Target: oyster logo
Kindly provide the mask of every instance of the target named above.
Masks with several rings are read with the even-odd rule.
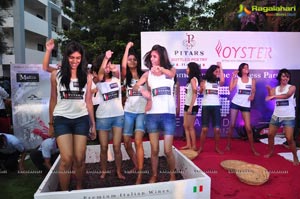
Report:
[[[247,15],[250,15],[251,13],[251,11],[246,8],[246,7],[241,4],[239,5],[238,18],[241,18]]]
[[[187,49],[191,49],[196,45],[196,41],[194,39],[195,36],[192,34],[186,34],[187,38],[187,39],[183,41],[183,47],[184,45]]]
[[[217,44],[215,48],[215,49],[219,57],[227,59],[242,59],[261,60],[272,59],[272,48],[268,46],[223,46],[220,40]]]
[[[37,73],[17,73],[16,76],[17,82],[39,82],[39,74]]]

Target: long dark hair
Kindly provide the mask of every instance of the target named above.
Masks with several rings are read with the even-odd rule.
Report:
[[[285,68],[284,68],[280,70],[279,70],[278,74],[276,78],[278,81],[278,85],[280,85],[281,78],[282,74],[286,74],[284,75],[289,76],[289,79],[288,84],[291,84],[291,74],[289,70]]]
[[[219,66],[215,65],[211,65],[206,72],[204,79],[208,81],[207,82],[213,83],[217,83],[219,80],[219,78],[214,75],[213,72],[219,68]]]
[[[194,62],[192,62],[188,63],[188,65],[189,71],[187,83],[190,83],[191,79],[195,77],[197,78],[198,82],[198,84],[200,84],[201,78],[201,69],[200,65]]]
[[[137,55],[131,47],[128,53],[128,58],[131,55],[135,57],[137,61],[137,70],[138,78],[139,78],[143,75],[144,71],[142,71],[141,67],[140,60],[139,60]],[[128,66],[126,68],[126,86],[128,87],[132,87],[131,84],[132,78],[133,78],[130,70]]]
[[[97,56],[92,65],[92,71],[96,72],[98,74],[99,71],[104,58],[105,58],[105,54],[100,54],[102,55]],[[111,70],[108,74],[109,78],[112,78],[113,74]],[[109,63],[111,63],[112,59],[113,58],[110,58],[107,63],[111,62]],[[104,77],[102,81],[103,83],[105,80],[105,74]]]
[[[239,65],[238,72],[238,76],[241,77],[242,77],[242,71],[245,65],[246,65],[250,66],[246,63],[242,63]],[[247,75],[249,76],[249,71]]]
[[[153,51],[157,51],[160,58],[160,66],[165,68],[166,69],[171,69],[173,67],[169,59],[169,57],[166,48],[157,44],[158,45],[154,45],[150,51],[145,54],[143,58],[144,60],[145,66],[150,69],[152,68],[151,57],[151,52]]]
[[[58,73],[58,76],[62,78],[60,84],[66,88],[68,90],[70,90],[71,72],[71,68],[69,62],[69,56],[75,52],[79,52],[81,55],[81,61],[77,69],[76,75],[77,75],[79,86],[79,90],[81,91],[85,86],[87,82],[87,63],[83,46],[77,42],[73,41],[69,42],[71,43],[68,43],[65,49],[62,62],[62,65]]]

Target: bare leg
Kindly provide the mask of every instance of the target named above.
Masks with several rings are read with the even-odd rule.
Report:
[[[149,136],[151,148],[151,161],[152,171],[152,175],[149,181],[149,183],[155,183],[157,181],[158,169],[158,164],[159,158],[158,160],[159,148],[159,132],[152,132],[154,133],[149,133]]]
[[[294,129],[295,128],[289,127],[284,127],[285,135],[288,143],[293,155],[293,164],[295,165],[299,165],[299,160],[297,154],[297,150],[295,142],[293,137]]]
[[[129,172],[134,171],[136,170],[138,166],[137,165],[136,155],[135,151],[134,151],[132,146],[131,137],[127,135],[124,135],[123,137],[124,141],[124,145],[127,153],[130,158],[132,161],[134,165],[134,168]]]
[[[143,135],[144,133],[140,131],[136,131],[135,134],[135,146],[136,150],[137,164],[138,176],[136,182],[136,184],[140,184],[142,183],[142,179],[144,160],[144,156],[143,139]]]
[[[100,178],[103,179],[104,179],[107,173],[107,161],[108,143],[108,131],[104,131],[100,130],[98,133],[99,140],[100,144],[100,157],[101,173]]]
[[[57,137],[57,142],[60,152],[61,159],[59,167],[59,172],[58,176],[59,176],[60,187],[62,191],[70,190],[69,189],[70,179],[71,175],[73,160],[73,138],[72,134],[65,134]]]
[[[220,149],[219,145],[220,137],[220,128],[214,128],[214,132],[215,142],[215,148],[216,152],[220,154],[224,154],[225,153],[221,150]]]
[[[76,189],[78,190],[83,188],[83,184],[82,186],[84,176],[85,174],[85,159],[86,147],[87,137],[82,135],[75,135],[73,136],[74,144],[74,164],[76,179]]]
[[[180,148],[181,150],[190,149],[191,147],[191,139],[189,125],[188,117],[188,113],[186,112],[184,112],[184,122],[183,124],[185,132],[186,138],[186,145]]]
[[[113,133],[113,147],[115,159],[115,162],[117,171],[117,175],[119,179],[125,179],[125,177],[122,173],[122,157],[121,148],[122,132],[122,128],[117,127],[113,127],[112,129]]]
[[[226,149],[224,150],[230,151],[231,149],[231,141],[234,128],[236,121],[236,119],[238,114],[238,110],[236,109],[230,109],[230,126],[228,132],[228,136]]]
[[[245,124],[245,126],[247,134],[251,149],[254,155],[259,156],[260,154],[255,150],[254,143],[253,134],[250,122],[250,112],[242,112],[242,114]]]
[[[170,181],[172,181],[176,180],[175,169],[175,160],[174,155],[172,151],[173,139],[173,135],[165,135],[164,138],[164,151],[167,158],[167,161],[169,166],[170,174]]]
[[[278,129],[279,128],[271,124],[269,126],[268,141],[268,154],[267,154],[263,157],[267,158],[271,157],[273,155],[274,147],[274,138],[276,133]]]
[[[200,146],[198,150],[198,153],[201,153],[203,149],[204,145],[204,144],[208,130],[208,128],[206,127],[202,127],[202,129],[200,137]]]

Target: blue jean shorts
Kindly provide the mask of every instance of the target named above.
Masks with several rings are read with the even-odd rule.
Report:
[[[221,106],[202,106],[202,127],[209,127],[210,119],[212,119],[212,124],[213,128],[220,128],[221,120]]]
[[[54,116],[53,119],[54,125],[53,123],[55,137],[57,137],[61,135],[68,134],[81,135],[88,136],[89,134],[90,122],[89,117],[87,114],[86,116],[78,117],[80,118],[70,119],[65,117],[59,116]]]
[[[112,127],[116,127],[123,128],[124,124],[124,115],[120,116],[105,118],[96,118],[96,130],[99,130],[108,131],[112,129]]]
[[[133,131],[138,131],[145,132],[145,114],[143,113],[135,113],[125,112],[124,115],[124,125],[123,134],[126,135],[131,136],[133,135]]]
[[[294,128],[295,126],[295,118],[293,117],[284,118],[275,116],[276,115],[272,115],[270,123],[271,124],[277,127],[283,126],[284,127],[289,127]]]
[[[146,114],[146,129],[148,133],[164,132],[164,135],[174,135],[176,126],[176,119],[175,114]]]
[[[237,105],[231,102],[230,107],[232,109],[240,110],[242,112],[250,112],[250,108],[249,107],[245,107]]]

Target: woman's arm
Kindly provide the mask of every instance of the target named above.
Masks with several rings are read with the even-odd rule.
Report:
[[[253,79],[252,80],[251,94],[248,99],[249,101],[253,101],[255,96],[256,90],[256,81],[257,80]]]
[[[139,90],[141,85],[142,85],[147,81],[148,77],[149,71],[148,71],[144,73],[141,77],[136,83],[133,87],[134,92],[135,91],[138,91]]]
[[[49,109],[49,129],[48,134],[50,137],[54,137],[53,120],[53,112],[55,107],[57,103],[57,84],[56,79],[57,71],[52,71],[51,76],[51,80],[50,78],[51,84],[50,96]]]
[[[96,137],[96,133],[95,120],[93,108],[92,97],[93,94],[91,89],[92,85],[93,78],[92,74],[88,74],[87,83],[87,87],[85,99],[86,105],[88,112],[90,120],[90,133],[89,135],[92,140],[94,140]]]
[[[192,109],[197,98],[197,83],[195,78],[193,78],[191,79],[192,93],[192,98],[191,102],[189,106],[188,113],[192,113]]]
[[[121,74],[121,78],[123,81],[126,77],[126,73],[127,63],[128,59],[129,49],[134,45],[133,42],[128,42],[126,46],[125,51],[123,55],[121,67],[122,67]]]
[[[200,84],[200,86],[199,93],[202,94],[205,89],[205,82],[203,79]]]
[[[99,70],[98,73],[98,77],[99,81],[103,81],[105,72],[105,68],[107,65],[107,64],[113,53],[111,50],[107,50],[109,51],[106,51],[105,56],[106,57],[104,57]]]
[[[219,76],[220,80],[219,85],[222,86],[224,85],[225,81],[224,75],[221,62],[217,62],[218,67],[219,65],[220,73],[220,78]]]
[[[46,42],[46,51],[44,56],[43,61],[42,67],[44,71],[51,72],[57,69],[49,66],[49,65],[51,53],[55,46],[54,39],[50,39],[50,40]]]
[[[274,91],[270,94],[272,95],[267,96],[266,99],[266,100],[279,99],[287,99],[292,96],[295,92],[296,91],[296,87],[294,85],[290,86],[290,87],[287,93],[286,94],[276,95],[275,96],[275,88],[273,89]]]
[[[236,86],[237,84],[237,75],[238,71],[237,70],[233,72],[231,78],[229,88],[230,93]]]
[[[173,78],[176,74],[176,69],[177,68],[173,67],[170,69],[166,69],[162,67],[158,67],[159,71],[161,72],[170,78]]]

